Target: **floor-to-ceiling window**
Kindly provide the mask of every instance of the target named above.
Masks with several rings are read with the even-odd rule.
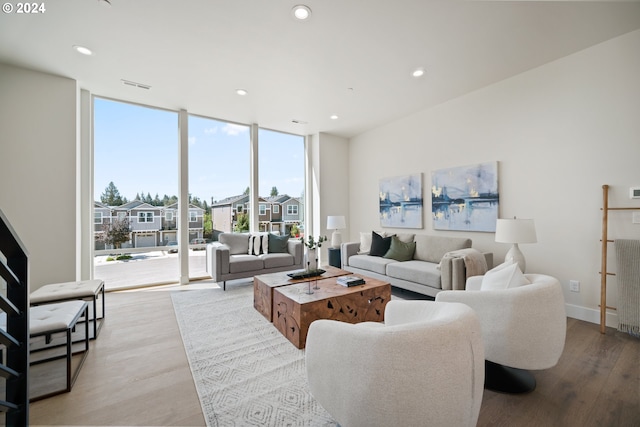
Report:
[[[304,229],[305,148],[304,137],[260,128],[257,133],[258,149],[252,151],[252,126],[222,121],[202,116],[188,115],[186,138],[180,142],[179,113],[102,98],[93,97],[94,187],[93,225],[94,277],[104,279],[107,289],[114,289],[177,282],[186,275],[184,263],[180,273],[179,254],[188,254],[188,279],[206,278],[206,244],[216,240],[220,233],[256,230],[300,236]],[[187,217],[187,246],[182,248],[179,234],[180,214],[184,211]],[[179,172],[179,152],[185,153],[185,143],[188,160],[186,169]],[[189,202],[186,208],[178,205],[180,193],[186,189]],[[251,167],[258,176],[257,192],[252,191]],[[257,211],[256,218],[250,214],[254,205]]]
[[[114,289],[159,283],[174,282],[178,280],[177,243],[178,223],[178,113],[95,97],[93,106],[94,118],[93,136],[94,140],[94,243],[95,247],[94,268],[94,277],[104,279],[106,289]],[[193,209],[196,216],[201,212]]]
[[[304,137],[260,128],[258,133],[259,173],[259,216],[260,222],[258,230],[281,234],[300,235],[304,229],[304,207],[305,203],[304,190],[305,186],[304,149]]]
[[[203,239],[207,242],[215,241],[221,232],[237,232],[249,230],[249,219],[248,215],[249,203],[250,169],[250,126],[242,125],[191,115],[188,120],[189,134],[188,140],[189,146],[188,154],[189,162],[189,192],[191,206],[203,208],[202,232],[193,229],[190,222],[190,240],[192,249],[189,256],[189,278],[206,277],[205,252],[202,245],[193,245],[195,239]]]

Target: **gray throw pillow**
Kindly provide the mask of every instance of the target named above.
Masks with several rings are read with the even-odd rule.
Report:
[[[286,235],[280,236],[270,233],[268,236],[268,245],[270,253],[288,253],[288,241],[290,236]]]
[[[377,232],[372,232],[372,241],[371,248],[369,254],[371,256],[376,256],[381,257],[385,255],[389,249],[391,244],[391,240],[392,236],[386,237],[380,236]]]

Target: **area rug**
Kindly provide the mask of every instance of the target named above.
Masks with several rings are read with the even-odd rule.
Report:
[[[177,291],[172,293],[172,299],[178,323],[207,426],[337,426],[336,422],[314,399],[309,391],[305,369],[304,350],[298,350],[269,322],[253,308],[253,285],[229,286],[226,291],[215,289]]]

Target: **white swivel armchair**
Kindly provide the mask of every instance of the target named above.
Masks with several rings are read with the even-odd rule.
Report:
[[[483,392],[484,368],[484,354],[477,315],[468,307],[462,304],[427,301],[404,301],[392,300],[385,306],[385,324],[371,322],[352,324],[329,320],[314,320],[309,329],[306,344],[306,368],[311,393],[342,427],[403,426],[475,426],[478,419]]]
[[[466,304],[476,311],[480,320],[486,358],[485,373],[485,387],[491,390],[509,393],[522,393],[532,391],[536,385],[535,377],[527,370],[536,370],[547,369],[555,366],[563,352],[566,333],[566,316],[563,293],[559,281],[552,276],[537,274],[524,274],[530,283],[518,287],[496,290],[480,290],[483,276],[476,276],[468,278],[465,291],[443,291],[437,294],[436,302],[458,302]]]

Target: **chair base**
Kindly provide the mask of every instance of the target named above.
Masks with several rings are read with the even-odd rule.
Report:
[[[501,393],[514,394],[519,394],[532,392],[536,387],[536,381],[532,374],[526,370],[506,366],[485,360],[485,382],[484,387],[489,390]]]

